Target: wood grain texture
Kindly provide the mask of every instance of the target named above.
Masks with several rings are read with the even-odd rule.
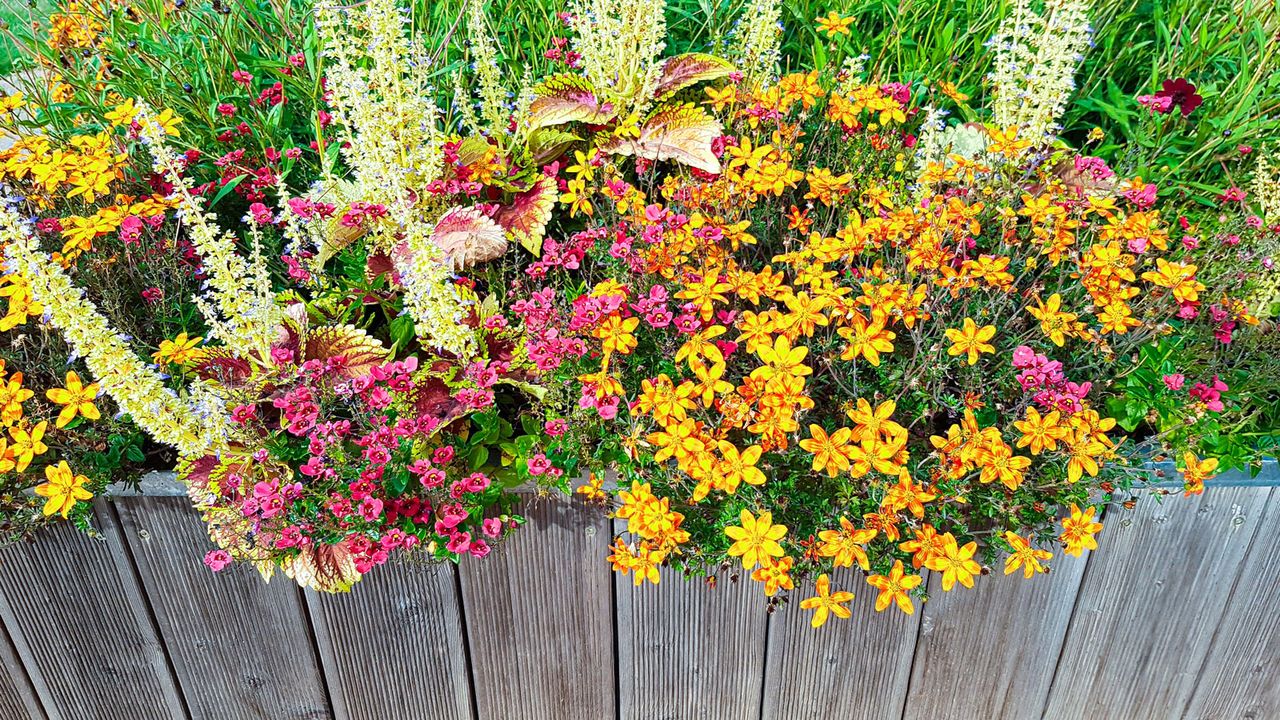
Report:
[[[28,676],[25,668],[4,628],[0,627],[0,718],[19,720],[45,720],[46,716]]]
[[[35,543],[0,548],[0,590],[6,627],[51,720],[165,720],[188,717],[157,633],[150,619],[111,506],[99,501],[96,506],[101,539],[89,538],[68,524],[59,524],[39,534]]]
[[[719,575],[714,589],[701,579],[686,580],[676,571],[664,567],[659,585],[634,586],[631,576],[615,575],[617,599],[618,669],[620,712],[621,720],[759,720],[768,616],[762,586],[741,572],[739,582],[732,582],[726,573]]]
[[[1192,498],[1142,496],[1133,512],[1112,508],[1099,535],[1099,550],[1088,564],[1044,715],[1055,720],[1164,720],[1180,716],[1193,692],[1215,628],[1219,627],[1231,588],[1263,514],[1270,488],[1223,488]]]
[[[977,578],[972,590],[956,585],[950,593],[941,590],[941,573],[930,573],[929,600],[924,606],[904,720],[932,720],[936,718],[998,718],[1002,720],[1040,719],[1074,607],[1074,602],[1088,558],[1065,557],[1059,552],[1049,574],[1026,579],[1019,571],[1013,576],[1003,576],[1003,564],[993,568],[989,576]]]
[[[337,720],[461,720],[473,718],[465,642],[461,622],[454,564],[427,563],[393,563],[368,573],[349,594],[328,595],[307,591],[306,597]]]
[[[213,548],[203,523],[186,498],[160,497],[116,501],[123,531],[132,553],[191,716],[195,720],[324,720],[332,716],[315,653],[310,628],[298,586],[282,575],[267,584],[250,565],[234,565],[215,575],[201,562],[205,552]]]
[[[467,635],[471,654],[477,715],[482,720],[600,720],[616,714],[612,577],[608,563],[609,525],[603,510],[574,501],[547,498],[525,500],[522,511],[529,522],[483,560],[465,559],[459,566]]]
[[[1249,549],[1213,641],[1185,716],[1189,720],[1226,720],[1279,718],[1280,714],[1280,613],[1274,611],[1280,607],[1280,555],[1275,548],[1275,538],[1280,536],[1280,490],[1273,489],[1255,539]]]
[[[849,590],[856,594],[850,605],[851,619],[829,618],[826,624],[816,629],[810,627],[811,612],[800,609],[799,600],[814,595],[813,584],[797,585],[791,601],[770,616],[762,720],[812,720],[816,718],[838,718],[842,720],[880,720],[900,718],[906,697],[921,615],[919,608],[910,617],[892,608],[881,613],[874,612],[875,589],[868,585],[860,571],[841,570],[832,575],[832,590]]]

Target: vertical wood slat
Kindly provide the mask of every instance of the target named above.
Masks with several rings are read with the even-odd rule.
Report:
[[[331,596],[308,591],[306,596],[337,720],[473,720],[465,641],[461,624],[455,565],[448,563],[396,563],[373,569],[348,593]]]
[[[1019,574],[1003,577],[1003,565],[993,568],[990,576],[976,579],[972,590],[957,585],[949,592],[942,591],[940,573],[931,573],[928,602],[923,604],[920,637],[915,649],[915,661],[903,720],[931,720],[935,718],[999,718],[1003,720],[1038,720],[1048,694],[1088,557],[1068,557],[1058,554],[1049,574],[1026,579]]]
[[[327,720],[331,714],[313,646],[309,624],[297,585],[281,576],[267,584],[250,565],[235,565],[216,575],[203,565],[202,556],[213,547],[207,536],[205,526],[186,498],[136,498],[117,504],[125,538],[131,550],[190,713],[193,720],[255,719],[272,720]]]
[[[821,628],[810,628],[811,612],[799,608],[800,600],[814,595],[813,584],[797,585],[790,602],[770,616],[762,720],[809,720],[829,717],[844,720],[880,720],[900,717],[908,689],[921,615],[918,601],[915,614],[909,616],[892,607],[876,614],[873,603],[878,591],[866,583],[862,573],[841,569],[831,575],[831,591],[846,590],[856,593],[849,605],[853,617],[846,619],[831,617]]]
[[[1280,622],[1280,614],[1274,611],[1280,604],[1280,555],[1275,548],[1275,539],[1280,536],[1280,490],[1273,489],[1254,542],[1250,545],[1240,573],[1214,637],[1185,716],[1188,720],[1208,720],[1244,718],[1262,719],[1280,717]]]
[[[607,561],[610,526],[603,510],[566,499],[536,498],[526,500],[521,510],[529,522],[482,560],[465,558],[459,568],[478,717],[487,720],[598,720],[615,716],[616,704],[612,577]]]
[[[0,678],[0,717],[15,720],[46,720],[46,715],[27,674],[26,670],[4,628],[0,627],[0,673],[4,673]]]
[[[714,589],[700,579],[685,580],[675,570],[663,569],[660,584],[635,586],[632,577],[615,574],[617,599],[618,675],[621,720],[759,720],[768,616],[763,586],[738,569],[739,580],[732,583],[727,572],[719,574]]]
[[[89,538],[65,522],[40,533],[35,543],[0,548],[0,605],[10,637],[27,666],[32,682],[52,720],[170,720],[188,717],[158,635],[149,616],[113,512],[103,500],[95,503],[102,539]]]
[[[1179,716],[1189,701],[1216,628],[1220,627],[1228,595],[1272,490],[1267,487],[1215,488],[1198,498],[1169,497],[1161,503],[1154,494],[1143,494],[1133,513],[1113,512],[1099,536],[1100,552],[1090,559],[1044,714],[1046,718],[1105,720],[1162,720]]]

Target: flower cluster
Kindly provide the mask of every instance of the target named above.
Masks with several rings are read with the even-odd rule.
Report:
[[[920,112],[912,86],[796,72],[760,88],[730,80],[704,94],[726,129],[712,144],[721,171],[658,174],[642,164],[636,177],[590,148],[576,156],[561,205],[591,220],[528,269],[513,307],[544,370],[573,383],[571,433],[552,441],[553,457],[589,456],[589,467],[619,471],[615,516],[627,522],[608,559],[617,571],[658,583],[663,565],[705,574],[733,561],[777,602],[803,578],[817,578],[818,596],[802,602],[819,625],[829,616],[847,617],[851,593],[831,589],[831,569],[858,565],[878,592],[876,607],[912,611],[923,567],[941,573],[943,590],[971,586],[984,565],[1004,555],[1006,572],[1045,573],[1057,544],[1070,556],[1096,547],[1098,504],[1147,480],[1141,465],[1151,446],[1198,447],[1222,414],[1243,408],[1220,378],[1191,390],[1201,410],[1178,415],[1177,432],[1112,412],[1131,382],[1149,393],[1165,392],[1158,374],[1134,375],[1144,353],[1178,341],[1190,372],[1196,344],[1207,352],[1256,335],[1246,297],[1270,273],[1275,234],[1224,214],[1217,230],[1172,221],[1159,207],[1155,184],[1120,176],[1098,158],[1057,147],[1047,138],[1068,92],[1079,49],[1058,37],[1061,24],[1085,39],[1085,21],[1074,5],[1060,4],[1051,18],[1018,30],[1058,59],[1027,58],[1036,68],[1006,123],[936,128],[937,114]],[[1217,464],[1182,454],[1187,494],[1201,492]]]
[[[39,320],[62,333],[93,376],[67,375],[38,422],[22,406],[33,394],[16,374],[0,387],[0,473],[44,470],[43,514],[73,515],[98,487],[47,450],[40,434],[98,420],[106,396],[158,442],[177,448],[181,472],[217,546],[205,559],[214,571],[241,560],[323,591],[341,591],[395,556],[482,557],[517,525],[515,486],[571,489],[624,521],[607,561],[638,584],[736,566],[776,605],[796,594],[815,625],[852,614],[836,570],[860,568],[878,609],[913,613],[931,569],[945,591],[970,586],[996,562],[1029,578],[1098,545],[1100,508],[1150,480],[1146,460],[1171,454],[1191,495],[1221,468],[1247,464],[1258,452],[1238,427],[1273,422],[1275,336],[1264,328],[1277,306],[1280,191],[1263,152],[1254,183],[1221,191],[1210,213],[1189,206],[1169,179],[1103,160],[1094,132],[1077,148],[1057,133],[1092,31],[1079,0],[1017,1],[993,38],[990,110],[975,108],[951,82],[887,82],[844,53],[855,19],[831,12],[816,25],[840,60],[783,74],[781,3],[750,2],[722,57],[696,52],[667,56],[665,4],[651,0],[581,0],[557,18],[573,35],[550,40],[551,76],[511,83],[482,2],[465,7],[469,70],[452,79],[453,107],[442,105],[434,59],[409,31],[413,16],[392,0],[347,7],[325,0],[315,8],[317,55],[286,48],[272,74],[235,67],[231,94],[205,108],[214,141],[177,152],[177,116],[114,96],[101,132],[62,146],[43,137],[23,137],[0,157],[0,183],[23,200],[0,214],[6,265],[0,330]],[[147,244],[182,257],[172,270],[198,284],[145,356],[82,286],[111,282],[117,261]],[[266,146],[243,115],[278,118],[307,101],[289,82],[314,72],[313,144]],[[1176,131],[1163,114],[1191,115],[1204,100],[1187,80],[1134,99],[1134,117]],[[104,31],[71,11],[56,23],[59,47],[76,48]],[[148,307],[174,301],[158,284],[142,292]],[[289,176],[298,160],[319,165],[308,181]],[[145,148],[149,169],[131,171],[128,160]],[[22,98],[2,101],[0,112],[21,112]],[[139,199],[121,191],[144,183],[151,193]]]
[[[187,459],[182,471],[219,547],[205,559],[216,570],[232,559],[253,561],[265,570],[278,566],[301,583],[329,592],[346,590],[365,573],[387,561],[395,551],[418,550],[435,559],[488,555],[492,543],[517,526],[519,519],[509,511],[515,496],[504,490],[499,479],[475,464],[464,418],[493,408],[496,382],[516,376],[511,362],[476,361],[467,366],[441,359],[422,367],[415,355],[389,362],[378,343],[350,327],[307,330],[305,318],[296,311],[271,349],[269,370],[252,370],[229,356],[212,354],[196,367],[198,373],[218,380],[232,406],[233,440],[225,451]]]

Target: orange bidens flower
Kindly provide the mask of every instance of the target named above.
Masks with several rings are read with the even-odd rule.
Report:
[[[784,553],[779,541],[786,535],[787,529],[784,525],[772,525],[772,514],[766,511],[761,513],[758,518],[744,508],[740,514],[740,526],[729,526],[724,529],[724,535],[735,541],[728,551],[729,556],[741,558],[744,569],[749,570],[773,557],[780,558]]]
[[[896,560],[888,576],[872,575],[867,578],[868,584],[880,590],[875,603],[876,612],[884,611],[891,603],[896,605],[904,613],[910,615],[914,613],[914,607],[908,593],[923,582],[923,578],[918,575],[905,575],[902,560]]]
[[[1070,516],[1062,519],[1061,523],[1063,528],[1060,539],[1065,544],[1065,554],[1079,557],[1084,549],[1096,550],[1098,546],[1094,536],[1103,528],[1102,524],[1093,520],[1097,508],[1091,506],[1082,510],[1073,503],[1070,507]]]
[[[962,546],[958,545],[957,540],[948,532],[943,537],[942,554],[931,558],[926,565],[929,569],[943,573],[942,586],[944,591],[950,591],[957,581],[966,588],[973,588],[973,577],[981,573],[981,566],[972,559],[977,549],[977,543],[972,541]]]
[[[1067,335],[1073,332],[1073,323],[1077,315],[1060,310],[1062,299],[1060,294],[1054,293],[1047,302],[1042,302],[1036,307],[1028,307],[1027,311],[1040,321],[1042,331],[1056,346],[1063,346]]]
[[[894,348],[892,341],[897,335],[884,327],[887,319],[884,313],[878,310],[872,310],[870,321],[859,312],[852,313],[848,326],[839,328],[836,332],[849,343],[839,357],[843,360],[854,360],[859,357],[863,357],[874,366],[880,366],[880,353],[890,353]]]
[[[967,356],[968,364],[972,365],[976,363],[980,354],[996,352],[994,346],[986,342],[994,337],[996,330],[995,325],[990,325],[979,328],[972,318],[965,318],[962,325],[962,329],[945,329],[944,334],[953,344],[948,350],[948,354],[952,356]]]
[[[1052,559],[1052,552],[1034,549],[1028,540],[1011,531],[1006,531],[1004,537],[1014,551],[1006,559],[1004,572],[1007,576],[1022,566],[1024,573],[1024,578],[1031,578],[1034,574],[1048,572],[1040,561]]]
[[[799,606],[805,610],[814,610],[814,615],[811,621],[811,626],[815,628],[822,626],[831,614],[844,619],[850,618],[852,613],[844,604],[852,600],[854,596],[853,592],[844,591],[830,592],[830,577],[824,573],[819,576],[816,582],[816,596],[802,600]]]
[[[849,28],[855,18],[851,17],[842,17],[833,11],[828,13],[827,17],[817,19],[817,27],[824,33],[831,37],[839,35],[851,35]]]
[[[815,472],[826,472],[831,478],[849,469],[851,462],[849,448],[849,442],[853,431],[848,428],[840,428],[828,436],[821,426],[811,424],[809,428],[811,437],[800,441],[800,447],[814,455],[812,466]]]
[[[832,558],[834,567],[852,567],[855,562],[864,570],[869,569],[869,562],[864,546],[877,536],[877,530],[868,528],[856,529],[846,517],[840,517],[841,530],[824,530],[819,532],[818,537],[822,543],[818,548],[818,554],[822,557]]]
[[[1219,460],[1215,458],[1208,458],[1200,461],[1193,452],[1187,451],[1183,457],[1183,476],[1185,489],[1184,496],[1203,494],[1205,481],[1212,478],[1219,465]]]

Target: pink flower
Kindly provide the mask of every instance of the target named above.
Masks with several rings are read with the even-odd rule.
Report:
[[[120,223],[119,230],[119,237],[125,244],[130,245],[138,243],[141,237],[143,226],[142,220],[135,215],[126,216]]]
[[[253,75],[243,70],[237,70],[232,73],[232,77],[235,82],[247,88],[253,79]]]
[[[1163,376],[1163,381],[1166,387],[1171,391],[1177,391],[1182,388],[1185,382],[1185,376],[1182,374],[1167,374]]]
[[[471,541],[470,534],[465,532],[459,532],[452,535],[446,543],[446,549],[454,553],[462,553],[468,551],[471,545]]]
[[[551,463],[542,452],[533,457],[529,458],[527,462],[529,473],[534,476],[540,476],[546,474],[551,467]]]
[[[494,517],[484,519],[481,524],[482,532],[489,537],[496,538],[500,536],[502,532],[502,524],[501,519]]]
[[[377,520],[381,515],[383,511],[384,503],[379,499],[372,497],[366,497],[361,503],[359,507],[359,513],[366,521],[373,522]]]
[[[204,562],[212,571],[217,572],[221,571],[231,563],[231,556],[224,550],[214,550],[207,553],[204,558]]]
[[[544,429],[551,437],[558,437],[562,435],[567,431],[568,426],[567,419],[559,418],[547,421],[544,425]]]
[[[246,423],[256,415],[256,407],[252,405],[238,405],[233,409],[231,414],[233,421],[242,425]]]
[[[1226,383],[1220,380],[1219,376],[1215,375],[1210,386],[1203,383],[1198,383],[1191,389],[1189,394],[1193,397],[1204,402],[1207,409],[1213,412],[1221,412],[1226,408],[1221,399],[1221,394],[1229,389]]]

